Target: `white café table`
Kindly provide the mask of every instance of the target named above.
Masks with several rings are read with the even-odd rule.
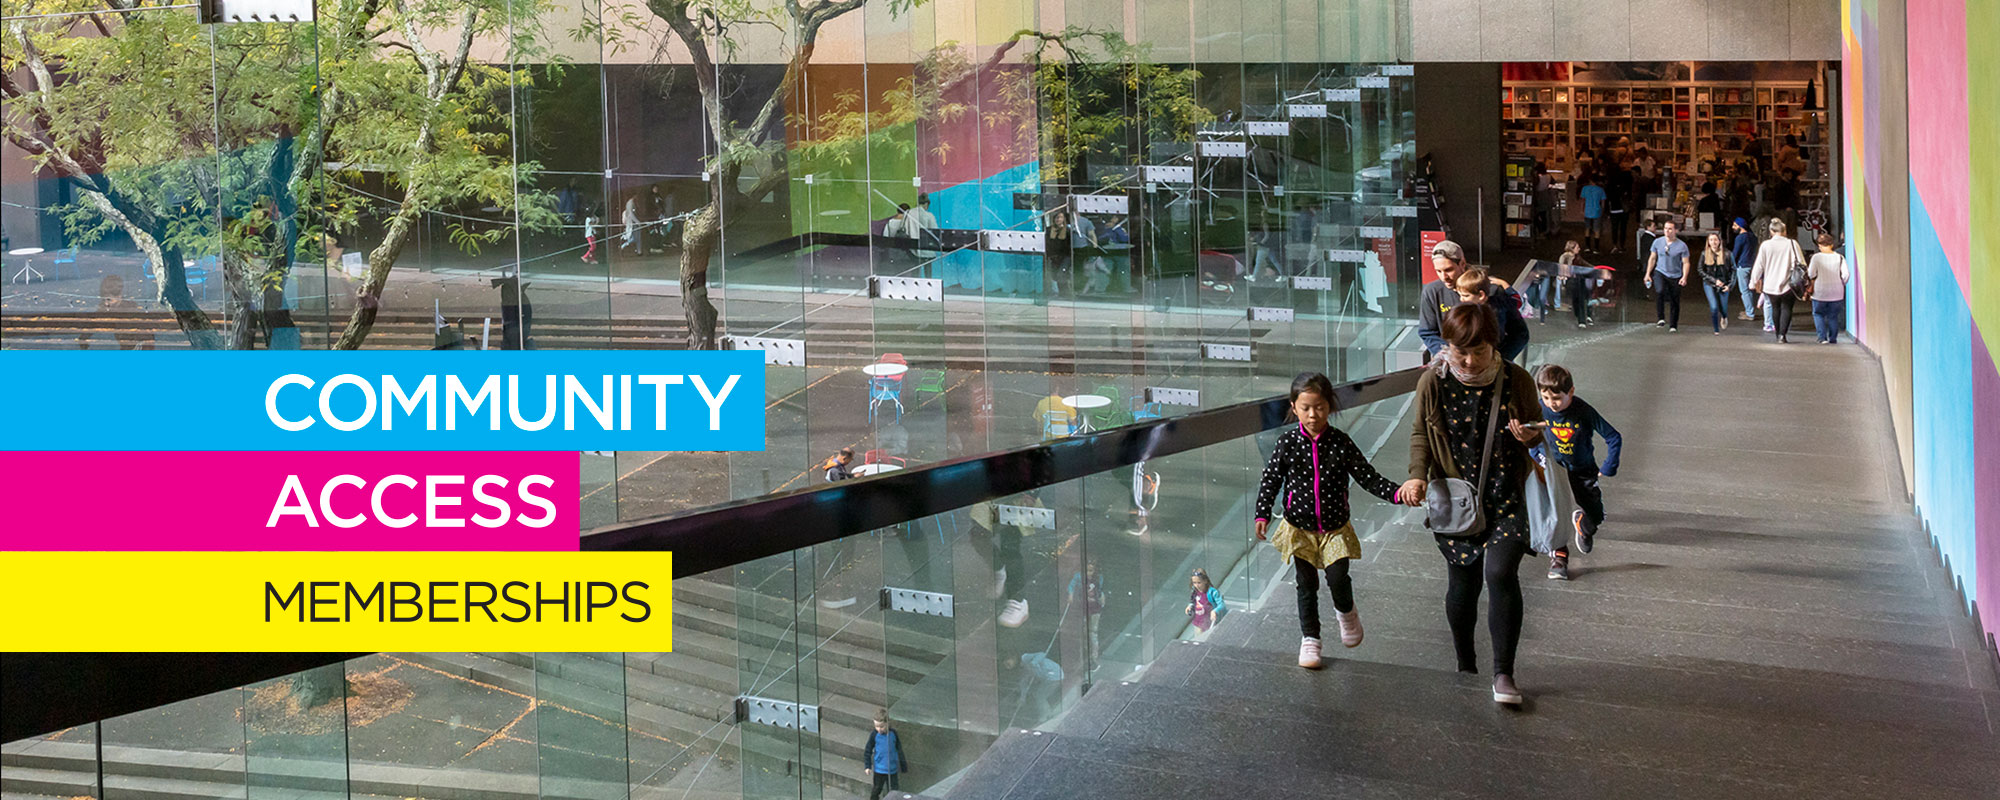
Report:
[[[1069,396],[1061,398],[1064,404],[1080,412],[1078,415],[1079,419],[1078,432],[1087,432],[1093,430],[1089,422],[1088,411],[1109,406],[1113,402],[1110,398],[1099,395],[1086,394]]]
[[[872,377],[880,378],[901,376],[908,372],[909,368],[903,364],[878,362],[864,366],[861,371]]]
[[[858,477],[863,477],[902,470],[903,466],[887,463],[864,464],[852,470],[851,474]]]
[[[30,257],[45,252],[44,248],[38,247],[28,247],[7,251],[7,255],[23,257],[21,269],[9,281],[27,283],[39,279],[46,279],[45,275],[32,267]]]

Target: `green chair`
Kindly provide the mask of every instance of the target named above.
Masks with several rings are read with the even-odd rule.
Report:
[[[933,394],[942,395],[946,393],[945,381],[946,377],[945,371],[939,370],[922,370],[913,389],[916,394]]]
[[[1134,422],[1128,409],[1118,407],[1116,399],[1124,395],[1116,386],[1102,385],[1097,387],[1094,393],[1113,401],[1111,405],[1089,411],[1093,427],[1101,430],[1117,427]]]

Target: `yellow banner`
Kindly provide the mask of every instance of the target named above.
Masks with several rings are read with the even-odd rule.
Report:
[[[118,651],[139,652],[477,651],[492,650],[560,652],[669,651],[672,643],[671,554],[590,552],[15,552],[0,554],[1,650],[12,652]]]

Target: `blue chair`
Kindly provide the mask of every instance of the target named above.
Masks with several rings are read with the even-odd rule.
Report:
[[[206,257],[200,260],[185,262],[184,268],[185,276],[185,281],[191,293],[199,286],[200,298],[205,301],[209,299],[209,290],[210,266],[213,262],[213,257]]]
[[[1133,420],[1140,421],[1164,418],[1160,402],[1147,402],[1142,395],[1128,398],[1128,405]]]
[[[875,422],[879,407],[885,402],[893,403],[896,412],[896,421],[899,422],[903,414],[903,405],[900,400],[900,380],[876,378],[870,380],[869,393],[869,419],[871,426]]]
[[[66,264],[70,265],[70,271],[79,279],[83,277],[80,268],[76,266],[79,247],[73,246],[60,252],[51,262],[52,266],[51,271],[53,279],[61,279],[62,265]]]

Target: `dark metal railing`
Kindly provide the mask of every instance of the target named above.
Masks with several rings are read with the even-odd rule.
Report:
[[[607,526],[582,535],[581,549],[591,551],[673,551],[676,577],[694,575],[942,513],[1162,457],[1257,434],[1284,424],[1287,400],[1280,396],[1167,418],[1139,422],[1104,431],[776,495],[748,498],[705,510]],[[1352,408],[1412,392],[1422,368],[1412,368],[1339,385],[1335,389],[1337,407]]]

